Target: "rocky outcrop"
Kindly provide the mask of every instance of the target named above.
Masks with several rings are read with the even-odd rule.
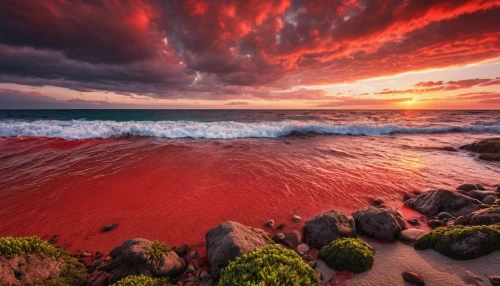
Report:
[[[0,255],[0,285],[25,285],[37,281],[43,281],[59,277],[62,267],[65,263],[63,259],[56,259],[41,253],[37,254],[23,254],[15,255],[9,258]]]
[[[466,217],[468,224],[473,225],[489,225],[496,224],[500,225],[500,207],[498,206],[492,206],[492,207],[479,210],[472,213],[467,216]]]
[[[355,224],[353,217],[346,215],[343,211],[331,210],[306,221],[304,229],[305,238],[309,245],[318,249],[328,244],[335,239],[345,237],[357,237],[356,233]]]
[[[369,207],[368,209],[355,212],[353,215],[358,233],[367,235],[384,240],[393,240],[399,237],[400,232],[407,228],[401,214],[391,209],[385,208]]]
[[[480,159],[492,161],[500,161],[500,138],[490,138],[475,142],[471,144],[465,145],[459,148],[461,149],[480,154],[479,157]]]
[[[268,244],[273,243],[268,234],[262,230],[246,226],[236,222],[227,221],[212,229],[205,235],[206,239],[208,262],[209,260],[211,274],[214,279],[219,279],[221,269],[227,266],[229,262],[244,254],[248,253],[258,248],[262,248]]]
[[[140,238],[126,240],[121,246],[117,247],[110,252],[111,262],[102,269],[111,274],[109,282],[113,283],[124,277],[131,275],[138,275],[143,274],[147,276],[164,277],[174,277],[184,272],[186,265],[185,261],[177,255],[174,251],[162,249],[158,247],[159,243]]]
[[[440,189],[438,190],[432,190],[421,194],[409,200],[405,201],[405,205],[429,216],[434,216],[441,212],[446,212],[456,217],[457,216],[466,215],[480,208],[481,202],[477,200],[453,191]]]

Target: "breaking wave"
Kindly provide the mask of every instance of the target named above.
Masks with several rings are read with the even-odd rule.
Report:
[[[418,133],[423,134],[453,132],[490,133],[500,134],[500,125],[491,125],[487,124],[481,125],[457,126],[417,126],[383,125],[341,125],[325,122],[309,122],[288,120],[284,121],[242,122],[225,121],[221,122],[168,121],[128,121],[124,122],[75,120],[70,121],[42,120],[30,121],[9,120],[0,122],[0,137],[31,136],[41,137],[62,138],[69,140],[79,139],[121,137],[128,136],[141,136],[171,138],[218,138],[222,139],[259,137],[268,138],[286,136],[296,132],[303,133],[310,133],[365,136],[380,136],[398,133]]]

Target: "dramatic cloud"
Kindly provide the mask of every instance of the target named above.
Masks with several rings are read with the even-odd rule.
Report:
[[[221,1],[216,3],[206,0],[168,1],[153,0],[37,1],[4,0],[0,12],[0,82],[34,86],[57,86],[85,92],[90,90],[107,91],[130,96],[135,95],[171,99],[244,100],[256,99],[269,100],[329,100],[325,91],[307,88],[313,85],[344,83],[413,71],[460,66],[496,58],[500,56],[500,0],[452,0],[430,1],[408,0],[338,0],[313,2],[297,0],[247,1]],[[468,81],[422,82],[407,90],[383,90],[379,95],[394,95],[427,90],[441,91],[499,84],[500,78],[492,79],[472,79]],[[366,102],[358,98],[360,106]]]

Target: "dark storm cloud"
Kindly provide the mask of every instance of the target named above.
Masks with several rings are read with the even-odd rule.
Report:
[[[364,1],[348,0],[336,0],[319,2],[278,0],[268,1],[223,1],[217,2],[196,0],[182,1],[133,1],[121,0],[99,1],[23,1],[5,0],[0,11],[0,82],[39,86],[50,85],[69,88],[80,91],[99,90],[129,95],[133,94],[164,98],[217,99],[249,99],[256,98],[270,100],[297,99],[324,99],[325,94],[303,90],[290,91],[296,86],[342,83],[417,70],[462,65],[499,57],[500,51],[500,1],[464,0],[423,1],[383,0]],[[442,84],[432,82],[415,88],[442,88]],[[460,88],[468,83],[457,83],[452,86]],[[476,85],[496,84],[496,80]],[[276,89],[290,90],[278,93]]]

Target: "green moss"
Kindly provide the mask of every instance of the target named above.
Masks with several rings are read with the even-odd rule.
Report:
[[[323,246],[318,254],[318,258],[324,261],[329,266],[337,270],[345,270],[356,273],[361,273],[371,268],[374,260],[374,251],[363,240],[356,238],[342,238],[332,241],[329,245]]]
[[[128,276],[122,279],[111,285],[112,286],[167,286],[172,285],[169,280],[169,279],[164,277],[160,278],[156,278],[147,276],[140,274],[142,275]]]
[[[37,237],[31,236],[33,237],[12,237],[0,238],[0,255],[9,258],[13,256],[26,253],[29,254],[43,254],[54,259],[61,259],[66,263],[61,267],[60,276],[46,281],[38,281],[31,283],[31,285],[42,286],[77,285],[86,285],[88,274],[85,266],[72,256],[69,252],[62,248],[57,248]]]
[[[434,249],[442,254],[454,259],[463,260],[476,258],[500,249],[500,226],[493,226],[480,225],[476,226],[455,226],[447,228],[443,227],[437,228],[430,232],[418,238],[413,247],[417,250]],[[483,240],[477,249],[465,249],[462,251],[458,251],[452,248],[453,243],[461,243],[474,236],[478,235],[478,233],[483,233]]]
[[[221,277],[218,285],[222,286],[229,285],[319,285],[319,281],[314,270],[307,264],[302,259],[298,254],[291,250],[286,249],[278,245],[268,245],[262,249],[255,251],[237,258],[228,265],[221,273]]]
[[[168,254],[171,250],[169,246],[164,243],[156,241],[151,245],[146,247],[145,246],[145,251],[148,256],[152,259],[155,260],[161,258],[162,253],[163,254],[168,255]]]

